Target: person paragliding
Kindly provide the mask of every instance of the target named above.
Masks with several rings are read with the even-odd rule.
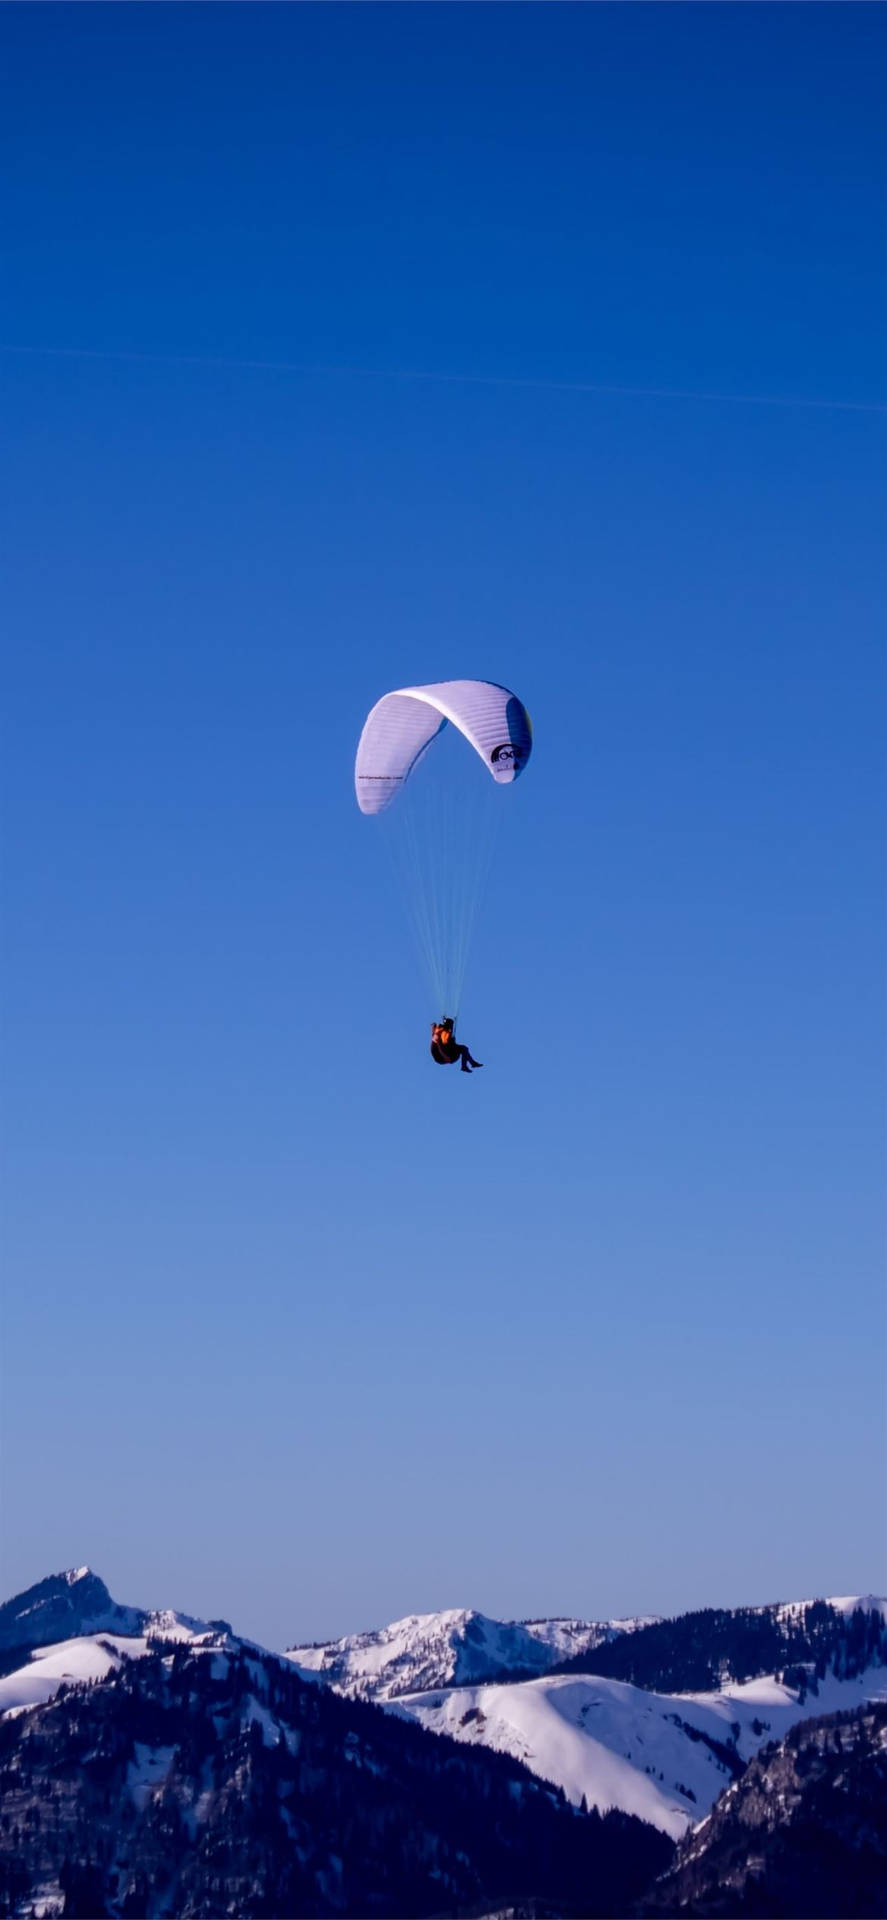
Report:
[[[455,1034],[455,1022],[450,1016],[445,1016],[441,1022],[432,1022],[430,1051],[433,1059],[440,1064],[455,1064],[457,1060],[461,1060],[461,1070],[466,1073],[481,1067],[482,1063],[473,1058],[467,1046],[456,1041]]]
[[[362,815],[386,820],[382,831],[403,889],[416,944],[426,976],[432,1005],[453,1011],[432,1022],[430,1051],[437,1064],[457,1064],[467,1073],[481,1065],[455,1037],[472,929],[492,861],[494,838],[503,803],[530,761],[533,741],[529,712],[515,693],[497,682],[464,679],[401,687],[383,695],[369,712],[360,735],[354,772],[356,799]],[[518,927],[527,905],[516,895],[513,926]],[[443,734],[449,734],[451,746],[439,746]]]

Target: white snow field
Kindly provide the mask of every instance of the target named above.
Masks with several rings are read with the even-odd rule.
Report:
[[[79,1635],[57,1644],[34,1649],[24,1665],[0,1679],[0,1714],[23,1709],[50,1701],[63,1685],[102,1679],[128,1659],[139,1658],[151,1650],[149,1634],[100,1633]],[[202,1642],[218,1640],[202,1625],[174,1612],[152,1614],[150,1632],[167,1640],[187,1641],[200,1648]]]
[[[877,1666],[850,1682],[827,1678],[803,1702],[771,1675],[710,1694],[659,1694],[608,1678],[553,1676],[519,1683],[436,1690],[384,1702],[388,1711],[415,1718],[425,1728],[513,1755],[539,1776],[561,1787],[572,1803],[636,1814],[676,1838],[707,1814],[716,1797],[730,1784],[731,1773],[705,1738],[725,1747],[734,1741],[741,1760],[748,1760],[766,1741],[779,1740],[797,1720],[856,1706],[869,1699],[887,1699],[887,1669]]]

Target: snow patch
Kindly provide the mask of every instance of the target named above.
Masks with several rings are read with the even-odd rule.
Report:
[[[58,1643],[35,1649],[22,1667],[0,1679],[0,1714],[44,1704],[53,1698],[62,1686],[104,1679],[127,1659],[140,1658],[154,1651],[150,1638],[150,1631],[135,1635],[105,1632],[79,1635]],[[211,1655],[214,1650],[207,1642],[212,1638],[204,1634],[195,1635],[184,1616],[170,1615],[146,1617],[152,1622],[161,1616],[164,1622],[162,1638],[192,1643],[195,1652]]]
[[[138,1741],[135,1745],[135,1757],[127,1769],[126,1786],[137,1809],[142,1812],[155,1791],[164,1784],[172,1765],[176,1749],[170,1746],[153,1748]]]
[[[280,1725],[267,1708],[252,1695],[248,1695],[244,1704],[242,1717],[245,1725],[258,1724],[262,1731],[263,1744],[267,1747],[275,1747],[279,1745],[281,1730]]]
[[[80,1636],[62,1643],[37,1650],[25,1666],[0,1679],[0,1712],[43,1704],[54,1697],[61,1686],[103,1679],[119,1667],[126,1653],[138,1655],[146,1651],[145,1641],[108,1636]]]

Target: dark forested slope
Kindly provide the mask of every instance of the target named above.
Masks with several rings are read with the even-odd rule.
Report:
[[[283,1662],[217,1634],[196,1644],[162,1644],[98,1682],[65,1689],[51,1702],[0,1722],[0,1885],[7,1914],[25,1900],[63,1895],[65,1916],[164,1916],[415,1915],[452,1913],[531,1901],[565,1914],[623,1913],[670,1857],[671,1845],[661,1834],[624,1815],[581,1814],[510,1758],[455,1743],[303,1680]]]
[[[887,1702],[800,1723],[781,1743],[762,1749],[743,1775],[718,1801],[710,1816],[680,1844],[672,1867],[637,1911],[647,1915],[770,1916],[772,1920],[877,1920],[887,1914]]]

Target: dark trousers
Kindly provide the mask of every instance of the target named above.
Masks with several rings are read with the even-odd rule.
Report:
[[[456,1043],[453,1038],[445,1047],[438,1042],[432,1042],[431,1049],[432,1056],[438,1064],[454,1064],[459,1060],[464,1071],[478,1064],[471,1055],[467,1046]]]

